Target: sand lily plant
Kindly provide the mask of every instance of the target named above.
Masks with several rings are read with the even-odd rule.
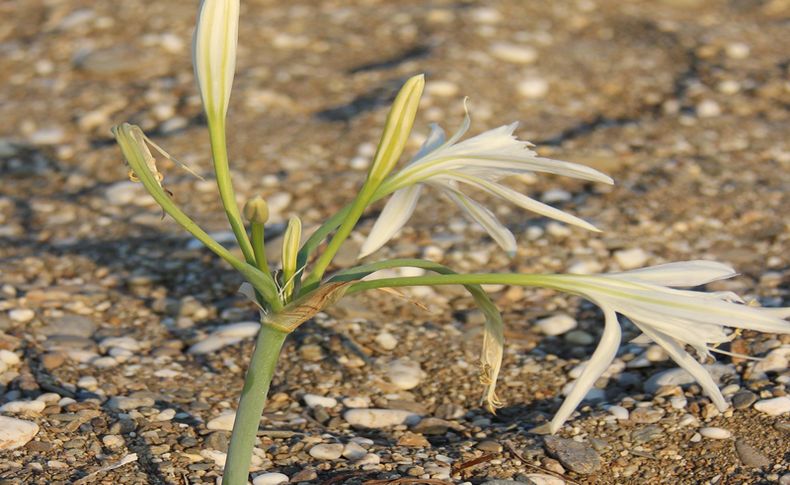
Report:
[[[394,100],[364,182],[351,202],[328,219],[302,243],[302,221],[294,216],[287,225],[278,271],[272,271],[265,254],[265,225],[269,214],[265,199],[256,196],[239,209],[230,175],[226,139],[226,118],[235,68],[239,10],[239,0],[203,0],[200,5],[193,45],[194,68],[205,111],[218,193],[241,252],[241,258],[221,245],[179,208],[173,197],[163,186],[164,178],[149,147],[165,158],[173,158],[154,144],[135,125],[123,124],[112,128],[133,180],[139,180],[165,213],[236,270],[247,280],[242,289],[261,309],[261,325],[240,396],[223,477],[223,485],[247,484],[252,451],[272,377],[286,337],[318,312],[344,296],[372,289],[427,285],[463,285],[486,317],[480,361],[480,379],[484,387],[482,403],[493,412],[501,403],[494,392],[504,348],[503,319],[482,285],[514,285],[546,288],[586,298],[601,308],[605,319],[600,343],[554,418],[541,431],[553,433],[560,429],[614,358],[622,340],[619,316],[626,317],[695,378],[720,410],[727,406],[714,380],[687,347],[704,359],[715,346],[733,338],[732,328],[790,334],[790,308],[762,308],[746,305],[734,294],[683,290],[675,287],[694,287],[737,274],[732,268],[716,262],[694,261],[666,264],[627,272],[597,275],[496,273],[488,274],[458,274],[444,265],[421,259],[389,259],[327,272],[341,247],[355,229],[363,213],[379,200],[388,199],[361,249],[360,258],[372,254],[388,242],[408,222],[425,187],[437,188],[486,230],[492,239],[511,255],[516,252],[516,239],[489,209],[466,193],[469,187],[537,214],[590,230],[598,230],[588,222],[530,198],[501,183],[510,175],[540,172],[611,184],[613,179],[587,166],[538,157],[527,142],[517,140],[513,134],[517,124],[506,125],[463,140],[471,122],[467,113],[459,130],[447,140],[441,128],[433,127],[423,146],[402,169],[396,170],[412,130],[425,81],[421,74],[408,79]],[[405,267],[420,268],[426,272],[420,276],[370,279],[377,271]]]

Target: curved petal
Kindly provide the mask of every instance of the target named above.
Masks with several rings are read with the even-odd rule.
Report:
[[[420,159],[437,149],[445,143],[445,132],[438,124],[432,123],[430,127],[431,130],[428,136],[416,154],[413,158],[411,163],[418,163]]]
[[[581,402],[600,376],[604,373],[615,357],[621,342],[621,330],[616,314],[612,309],[602,306],[605,317],[605,327],[600,341],[590,360],[580,376],[576,381],[572,389],[549,424],[549,432],[554,433],[560,429],[564,423]]]
[[[385,206],[367,238],[364,242],[360,250],[359,258],[369,255],[380,248],[395,235],[396,232],[402,228],[414,212],[422,187],[421,183],[396,191],[392,196]]]
[[[738,274],[734,269],[727,265],[715,261],[697,260],[676,262],[647,267],[619,273],[610,273],[605,276],[609,277],[631,281],[675,287],[693,287],[719,280],[733,277]]]
[[[647,325],[641,325],[639,321],[633,321],[639,328],[655,342],[663,348],[676,363],[694,377],[719,410],[723,412],[728,406],[717,384],[707,370],[695,359],[673,338]]]
[[[445,192],[461,208],[475,221],[485,228],[489,234],[511,257],[515,256],[517,245],[514,235],[501,223],[491,211],[457,191],[448,188]]]

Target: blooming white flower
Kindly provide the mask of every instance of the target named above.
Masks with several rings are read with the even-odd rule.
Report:
[[[193,41],[193,63],[198,86],[207,115],[210,119],[216,117],[223,121],[226,115],[235,71],[239,16],[239,0],[201,0]]]
[[[528,197],[498,182],[502,177],[533,172],[543,172],[568,176],[581,179],[612,184],[614,180],[597,170],[578,164],[538,157],[529,142],[517,140],[513,133],[519,123],[502,126],[460,142],[460,138],[469,130],[470,120],[468,112],[461,127],[453,136],[446,140],[444,131],[434,124],[427,139],[410,164],[391,176],[379,187],[375,199],[392,194],[361,249],[360,258],[380,249],[408,220],[414,211],[423,186],[427,185],[438,188],[449,197],[474,220],[483,226],[493,239],[510,254],[516,254],[516,239],[491,211],[463,193],[462,186],[470,186],[544,216],[595,231],[595,227],[586,221]]]
[[[555,433],[569,417],[613,360],[620,345],[621,333],[617,315],[623,315],[636,325],[647,337],[662,347],[672,359],[694,377],[719,410],[723,411],[728,407],[716,383],[704,366],[685,350],[686,345],[692,346],[700,357],[707,357],[715,345],[731,340],[733,334],[728,334],[727,327],[773,333],[790,333],[790,324],[783,319],[790,317],[790,308],[763,308],[745,305],[738,296],[730,292],[704,292],[674,289],[669,287],[692,287],[735,276],[736,272],[727,265],[709,261],[686,261],[655,266],[626,272],[597,275],[545,275],[546,286],[581,296],[592,301],[602,309],[605,317],[605,327],[599,344],[585,368],[548,427],[548,432]]]

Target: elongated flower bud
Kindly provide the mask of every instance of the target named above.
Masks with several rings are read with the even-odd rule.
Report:
[[[205,110],[210,122],[216,120],[223,121],[226,115],[235,71],[239,15],[239,0],[201,0],[193,42],[193,63],[198,86]]]
[[[268,205],[262,197],[256,195],[256,197],[248,201],[243,208],[243,215],[249,222],[257,224],[265,224],[269,218],[269,210]]]
[[[296,275],[297,258],[301,237],[302,228],[300,219],[293,216],[290,220],[284,235],[282,250],[282,265],[283,291],[286,301],[290,298],[294,287],[294,279]]]
[[[388,116],[384,130],[368,173],[368,180],[380,182],[391,172],[402,153],[411,131],[425,83],[424,75],[420,74],[412,77],[404,84],[394,101]]]

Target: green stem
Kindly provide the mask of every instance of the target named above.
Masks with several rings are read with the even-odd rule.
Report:
[[[271,274],[266,256],[265,251],[264,224],[252,222],[251,225],[251,241],[257,266],[264,274]]]
[[[247,235],[236,200],[230,174],[227,151],[225,126],[224,122],[213,122],[209,116],[209,131],[214,169],[221,200],[230,225],[247,263],[255,265],[256,261],[252,245]]]
[[[449,285],[474,285],[501,284],[523,286],[544,287],[558,289],[557,282],[566,275],[526,274],[498,273],[490,274],[452,274],[386,278],[357,282],[350,286],[345,294],[349,295],[361,291],[386,287],[426,286]]]
[[[232,432],[222,481],[222,485],[245,485],[248,480],[250,463],[260,421],[275,368],[287,333],[273,328],[263,322],[257,338],[256,344],[246,376]]]

